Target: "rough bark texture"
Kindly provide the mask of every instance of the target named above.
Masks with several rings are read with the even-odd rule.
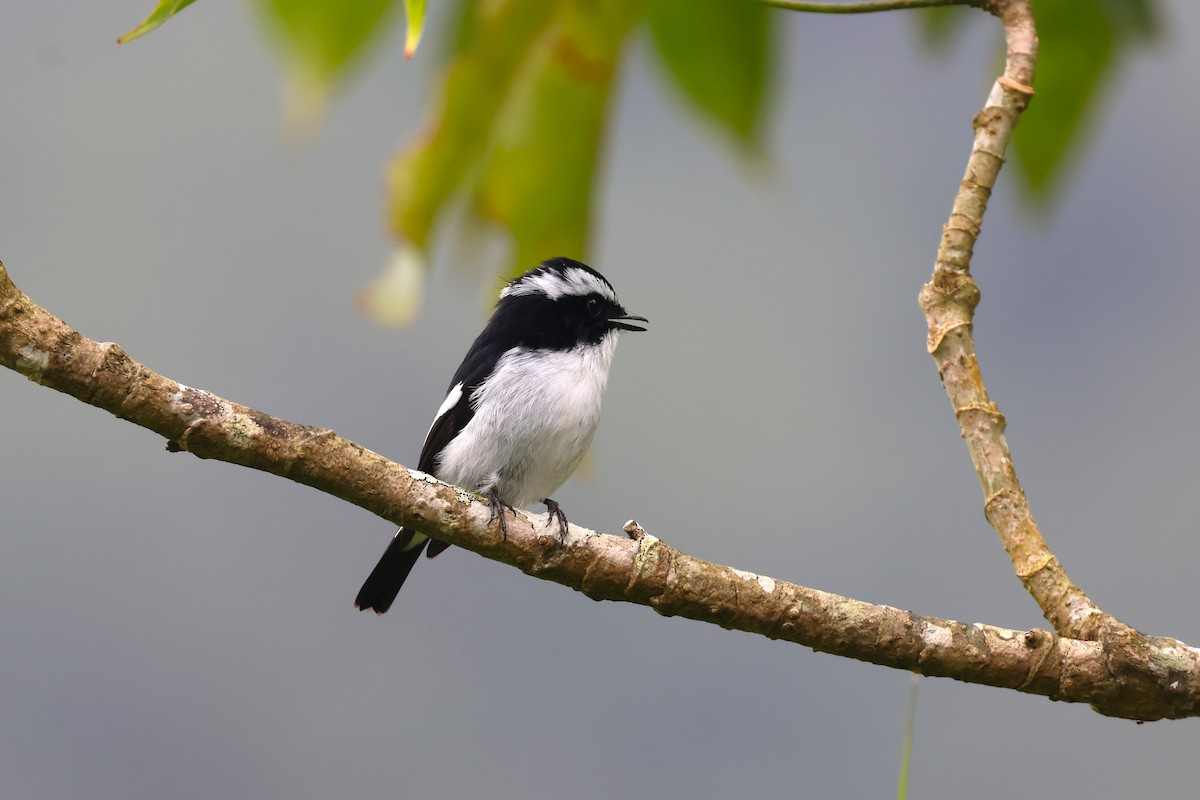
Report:
[[[1037,39],[1028,0],[973,0],[1004,22],[1008,46],[1005,70],[975,120],[975,144],[940,245],[931,281],[922,290],[919,301],[928,321],[928,342],[983,487],[986,516],[999,534],[1020,579],[1058,632],[1022,631],[934,618],[842,597],[690,557],[647,534],[631,520],[622,538],[571,526],[565,541],[523,515],[509,522],[505,540],[482,498],[390,461],[330,431],[285,421],[168,379],[130,358],[116,345],[87,339],[19,292],[0,263],[0,364],[166,437],[169,449],[252,467],[320,489],[389,520],[570,587],[594,599],[641,603],[666,616],[678,615],[877,664],[1089,704],[1102,714],[1141,720],[1200,716],[1200,651],[1171,638],[1144,636],[1106,614],[1072,583],[1039,532],[1017,477],[1004,434],[1005,420],[986,393],[973,343],[972,316],[980,293],[970,274],[971,253],[1016,120],[1031,98]]]
[[[572,525],[564,547],[553,531],[523,515],[509,522],[506,542],[482,498],[389,460],[330,431],[283,420],[171,380],[130,358],[116,344],[96,342],[78,333],[16,289],[0,263],[0,364],[166,437],[169,449],[255,468],[317,488],[385,518],[599,599],[646,604],[664,616],[682,616],[877,664],[1042,695],[1059,700],[1090,703],[1103,713],[1136,719],[1193,716],[1200,707],[1200,652],[1172,639],[1148,639],[1131,632],[1126,638],[1102,643],[1073,640],[1044,631],[1021,631],[934,618],[823,592],[687,556],[629,523],[626,536],[611,536]]]

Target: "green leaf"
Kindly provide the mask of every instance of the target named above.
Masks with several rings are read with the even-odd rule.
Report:
[[[607,121],[613,77],[623,43],[642,14],[643,0],[606,0],[602,3],[575,0],[557,3],[554,16],[524,60],[519,75],[497,121],[480,181],[474,193],[474,210],[481,218],[502,224],[511,233],[514,247],[508,274],[515,275],[546,258],[559,255],[586,257],[595,174]]]
[[[645,0],[492,0],[459,4],[441,90],[433,102],[425,128],[398,151],[388,169],[389,222],[396,238],[426,255],[438,223],[460,197],[470,198],[468,221],[496,222],[512,235],[512,273],[555,255],[585,257],[596,167],[602,145],[613,78],[625,42],[644,14]]]
[[[384,21],[396,5],[396,0],[255,0],[255,4],[274,35],[290,71],[286,115],[304,124],[312,123],[322,115],[328,94],[381,29]]]
[[[159,27],[168,19],[194,2],[194,0],[161,0],[146,18],[138,25],[117,39],[117,43],[125,43],[137,38]]]
[[[448,211],[452,199],[475,184],[498,114],[515,80],[522,56],[553,16],[554,0],[502,0],[484,3],[460,0],[455,4],[448,53],[444,61],[441,90],[431,103],[426,126],[399,148],[387,168],[387,212],[390,228],[409,264],[424,270],[436,222]],[[405,321],[405,316],[378,312],[395,304],[397,282],[387,276],[392,267],[359,294],[359,306],[378,320]],[[417,285],[406,278],[405,285]]]
[[[1035,199],[1044,199],[1063,168],[1069,151],[1077,152],[1084,122],[1093,110],[1099,88],[1115,54],[1115,33],[1100,6],[1100,0],[1041,0],[1036,9],[1040,46],[1034,98],[1029,108],[1023,115],[1015,133],[1014,149],[1021,172]]]
[[[410,58],[414,55],[422,36],[426,6],[426,0],[405,0],[405,7],[407,23],[407,29],[405,43],[405,57]]]
[[[1018,166],[1034,199],[1045,200],[1071,159],[1080,149],[1089,132],[1088,121],[1095,116],[1108,75],[1116,62],[1138,43],[1151,39],[1158,29],[1152,0],[1038,0],[1035,10],[1040,44],[1034,99],[1016,129],[1014,147]]]
[[[772,79],[773,33],[773,12],[764,5],[746,0],[655,0],[651,3],[649,18],[651,38],[663,69],[682,93],[694,106],[728,131],[740,145],[756,146],[761,134],[765,99]]]
[[[478,172],[500,110],[511,89],[524,54],[548,24],[556,3],[552,0],[503,0],[476,4],[465,13],[473,19],[461,23],[453,54],[444,68],[444,82],[424,129],[405,143],[393,158],[387,170],[389,218],[395,236],[427,251],[434,226],[454,194],[469,188],[469,177]]]
[[[1103,98],[1102,93],[1109,70],[1135,45],[1153,38],[1159,29],[1155,0],[1036,0],[1034,9],[1040,42],[1034,97],[1016,130],[1013,148],[1017,168],[1028,193],[1035,201],[1046,201],[1075,154],[1081,149],[1089,131],[1089,122]],[[957,35],[971,12],[964,8],[930,8],[919,13],[922,38],[927,46],[943,49]]]

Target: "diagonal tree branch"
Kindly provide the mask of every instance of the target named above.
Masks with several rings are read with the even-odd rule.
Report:
[[[318,488],[390,520],[577,590],[590,597],[647,604],[663,615],[679,615],[878,664],[1093,705],[1102,714],[1138,719],[1200,716],[1200,651],[1174,639],[1144,636],[1101,611],[1069,578],[1042,538],[1018,482],[1004,434],[1004,419],[986,393],[973,343],[972,316],[980,294],[970,274],[970,258],[1009,138],[1030,97],[1038,41],[1028,0],[960,0],[956,4],[983,7],[1005,23],[1007,63],[975,122],[975,143],[940,246],[932,278],[919,297],[929,328],[928,343],[984,488],[986,516],[999,533],[1019,577],[1061,636],[1041,631],[1020,632],[978,624],[968,625],[841,597],[687,556],[629,523],[627,539],[572,527],[564,548],[525,518],[510,523],[507,540],[491,527],[489,509],[475,495],[388,460],[329,431],[282,420],[170,380],[128,357],[117,345],[89,340],[19,292],[0,263],[0,364],[167,437],[169,449],[248,466]],[[842,12],[948,4],[937,0],[887,0],[838,6]],[[770,0],[775,5],[831,12],[831,4]]]
[[[1025,632],[935,618],[847,598],[698,559],[678,551],[630,523],[623,538],[572,526],[563,547],[555,534],[523,516],[509,522],[505,540],[482,498],[389,460],[330,431],[283,420],[173,381],[130,358],[116,345],[87,338],[19,292],[0,263],[0,364],[168,438],[168,449],[251,467],[317,488],[389,520],[516,567],[533,576],[563,584],[594,599],[646,604],[664,616],[682,616],[877,664],[1092,705],[1103,714],[1136,719],[1174,718],[1200,715],[1200,652],[1173,639],[1132,636],[1122,641],[1087,642],[1036,630]]]

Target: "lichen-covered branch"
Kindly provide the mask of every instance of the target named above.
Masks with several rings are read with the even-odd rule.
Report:
[[[630,524],[626,536],[612,536],[572,526],[563,546],[543,524],[522,516],[509,522],[505,540],[483,499],[389,460],[330,431],[283,420],[173,381],[130,358],[117,345],[88,339],[19,292],[0,263],[0,365],[164,436],[170,449],[255,468],[320,489],[389,520],[516,567],[533,576],[563,584],[597,600],[615,600],[648,605],[664,616],[682,616],[877,664],[1092,705],[1104,714],[1137,719],[1173,718],[1200,715],[1200,652],[1175,640],[1144,637],[1131,631],[1126,638],[1087,643],[1042,631],[1024,632],[939,619],[843,597],[690,557]]]

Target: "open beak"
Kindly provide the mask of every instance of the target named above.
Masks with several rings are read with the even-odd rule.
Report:
[[[612,326],[623,330],[636,331],[647,331],[645,327],[631,324],[627,321],[631,320],[649,323],[645,317],[628,314],[624,314],[617,317],[613,317],[609,319]]]

